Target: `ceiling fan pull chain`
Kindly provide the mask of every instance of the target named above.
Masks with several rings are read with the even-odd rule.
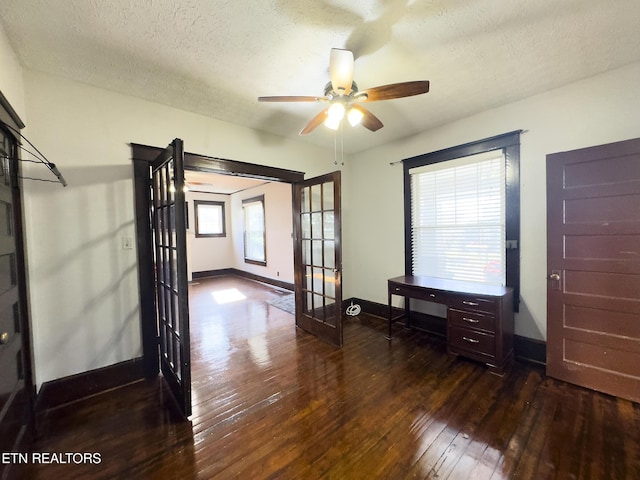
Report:
[[[339,128],[334,131],[334,165],[338,165],[338,134],[340,137],[340,164],[344,167],[344,147],[343,138],[344,140],[343,131],[343,124],[341,121]]]
[[[340,129],[340,140],[341,144],[340,148],[341,158],[341,165],[344,166],[344,144],[343,146],[344,140],[344,122],[341,122]]]

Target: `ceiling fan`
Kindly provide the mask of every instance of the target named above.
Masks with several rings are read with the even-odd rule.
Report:
[[[374,132],[383,127],[382,123],[375,115],[360,104],[367,102],[386,100],[423,94],[429,92],[429,81],[413,81],[384,85],[359,91],[356,83],[353,79],[354,69],[354,60],[353,53],[349,50],[333,48],[331,51],[329,68],[330,80],[325,87],[323,96],[262,96],[257,98],[259,102],[324,102],[330,104],[309,121],[305,127],[301,130],[300,135],[307,135],[323,123],[329,128],[337,130],[345,116],[353,127],[360,123],[366,128]]]

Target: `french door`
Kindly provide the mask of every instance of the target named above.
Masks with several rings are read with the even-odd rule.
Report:
[[[0,452],[14,452],[23,451],[28,445],[31,437],[33,417],[33,395],[35,391],[32,380],[31,359],[30,325],[26,307],[26,281],[23,242],[21,195],[19,182],[18,141],[13,132],[24,125],[14,121],[12,131],[2,126],[3,120],[4,107],[0,103]],[[3,462],[0,465],[0,478],[9,478],[11,471],[11,464]]]
[[[547,374],[553,377],[640,403],[640,139],[547,155],[547,231],[548,257]]]
[[[341,306],[342,300],[341,277],[342,258],[341,251],[341,198],[340,173],[339,171],[294,184],[293,194],[295,246],[294,250],[296,309],[296,326],[336,346],[341,347],[343,340]]]
[[[186,244],[185,198],[184,191],[184,160],[183,145],[181,139],[175,139],[151,164],[151,186],[152,190],[151,209],[155,277],[156,309],[161,371],[185,417],[191,416],[191,384],[189,318]]]

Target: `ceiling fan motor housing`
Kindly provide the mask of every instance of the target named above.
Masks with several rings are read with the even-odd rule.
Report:
[[[337,97],[341,96],[345,96],[343,93],[337,92],[334,91],[333,87],[331,82],[328,82],[325,86],[324,91],[324,95],[332,100],[333,100]],[[357,95],[358,91],[357,83],[354,81],[352,81],[351,89],[348,95],[345,95],[348,97],[354,98]]]

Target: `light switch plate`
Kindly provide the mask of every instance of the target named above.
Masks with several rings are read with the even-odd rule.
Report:
[[[128,250],[133,249],[133,241],[132,237],[124,236],[122,238],[122,247],[124,250]]]

